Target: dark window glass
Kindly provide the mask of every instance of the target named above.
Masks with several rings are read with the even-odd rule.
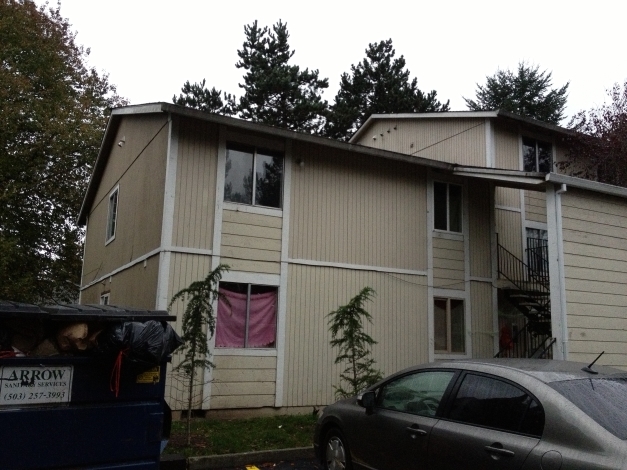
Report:
[[[465,353],[465,338],[464,315],[464,307],[463,300],[455,299],[450,299],[451,321],[451,352],[456,353]]]
[[[548,173],[551,171],[552,151],[552,147],[550,143],[538,142],[538,171]]]
[[[448,351],[448,331],[447,308],[447,299],[434,299],[434,347],[435,351]]]
[[[382,408],[426,416],[435,416],[440,402],[454,374],[452,371],[428,371],[416,373],[399,378],[383,386],[378,393],[377,405]]]
[[[448,230],[447,223],[448,214],[447,207],[447,183],[434,182],[434,228],[437,230]]]
[[[277,153],[234,144],[229,144],[226,157],[225,180],[224,201],[277,208],[281,208],[282,192],[283,156]]]
[[[534,140],[526,138],[523,138],[522,142],[523,158],[523,167],[524,171],[531,172],[537,171],[536,150],[536,144]]]
[[[551,171],[552,167],[552,145],[549,143],[543,142],[528,138],[522,138],[523,164],[523,170],[531,172],[542,172],[547,173]]]
[[[449,231],[456,232],[462,232],[462,187],[458,185],[450,184],[448,185],[449,191]]]
[[[254,149],[247,150],[242,148],[237,149],[233,148],[227,149],[226,161],[224,201],[248,204],[252,204],[253,184],[253,171]]]
[[[548,384],[565,397],[604,428],[622,440],[627,440],[627,378],[618,378],[614,379],[586,379],[557,382]]]
[[[541,408],[527,393],[515,386],[503,381],[479,375],[466,374],[453,403],[448,417],[453,420],[470,424],[488,427],[504,431],[529,433],[537,436],[541,435],[544,423],[544,416]]]
[[[270,207],[281,208],[281,203],[282,176],[283,170],[283,157],[276,155],[265,155],[258,152],[256,162],[256,190],[255,205]]]

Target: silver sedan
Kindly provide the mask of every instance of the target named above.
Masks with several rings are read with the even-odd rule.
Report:
[[[627,469],[627,373],[613,368],[562,361],[531,359],[495,359],[440,362],[409,368],[384,379],[357,397],[342,400],[325,408],[317,423],[314,444],[318,456],[325,469],[416,470],[487,470],[491,469],[594,470]]]

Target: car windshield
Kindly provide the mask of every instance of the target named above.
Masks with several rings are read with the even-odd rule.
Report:
[[[589,379],[571,380],[551,383],[550,386],[569,400],[604,428],[622,440],[627,440],[627,378],[591,378]]]

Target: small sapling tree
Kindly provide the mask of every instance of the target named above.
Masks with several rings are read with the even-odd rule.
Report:
[[[187,430],[187,445],[191,445],[191,416],[193,401],[193,393],[196,369],[204,370],[215,366],[210,360],[211,356],[208,345],[208,339],[214,336],[216,318],[214,306],[216,301],[221,297],[218,286],[224,272],[229,270],[230,266],[220,264],[202,280],[193,282],[187,287],[176,293],[172,298],[168,307],[169,311],[177,299],[188,300],[182,319],[182,335],[183,345],[180,351],[185,353],[183,359],[174,369],[182,374],[188,385]]]
[[[358,394],[362,390],[373,384],[382,378],[382,374],[379,370],[374,368],[375,361],[371,356],[370,347],[377,342],[364,331],[364,320],[372,323],[371,315],[362,306],[376,294],[372,288],[366,286],[347,304],[328,314],[329,330],[332,336],[331,346],[339,348],[338,355],[335,360],[335,364],[346,363],[346,367],[340,375],[340,380],[347,383],[346,389],[341,384],[335,387],[336,398],[343,398]]]

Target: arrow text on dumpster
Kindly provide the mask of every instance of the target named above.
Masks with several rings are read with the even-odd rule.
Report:
[[[26,366],[5,366],[0,368],[0,406],[49,403],[56,403],[69,402],[71,398],[71,388],[73,372],[73,366],[54,366],[50,367]]]

